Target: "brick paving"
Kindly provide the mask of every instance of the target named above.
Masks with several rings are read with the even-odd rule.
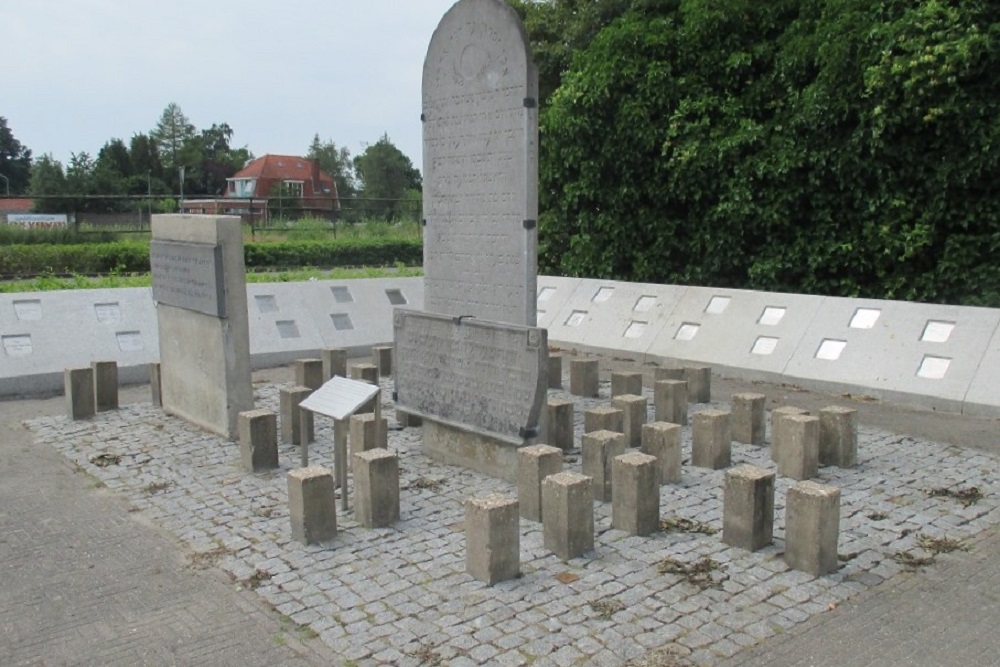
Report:
[[[392,429],[389,446],[400,455],[402,520],[389,529],[363,530],[350,514],[338,516],[339,536],[330,544],[306,547],[290,540],[285,475],[298,461],[297,449],[281,447],[279,471],[253,475],[239,472],[237,445],[200,431],[141,402],[84,422],[69,422],[63,417],[41,417],[28,422],[38,444],[48,443],[124,500],[132,513],[168,531],[196,554],[195,561],[220,568],[240,587],[253,590],[301,634],[313,634],[346,664],[445,664],[620,665],[631,661],[648,662],[665,651],[691,664],[716,664],[736,655],[775,636],[808,635],[811,628],[877,590],[919,577],[895,560],[901,554],[926,558],[926,538],[947,538],[967,544],[1000,522],[1000,456],[863,427],[859,431],[859,466],[852,469],[821,468],[818,480],[842,487],[840,552],[845,562],[836,574],[818,578],[791,570],[783,563],[784,497],[792,481],[780,477],[776,484],[775,545],[753,554],[726,547],[718,534],[670,531],[639,539],[610,528],[610,504],[596,503],[596,551],[564,563],[544,550],[540,524],[521,520],[521,578],[489,588],[464,573],[463,500],[474,495],[517,492],[512,485],[465,470],[432,462],[420,453],[420,429]],[[683,483],[661,487],[660,504],[663,518],[688,519],[721,531],[721,489],[724,472],[690,468],[690,427],[685,427]],[[717,569],[703,588],[679,575],[659,572],[665,558],[687,566],[705,558]],[[332,424],[319,417],[310,463],[332,466]],[[733,461],[774,469],[767,449],[733,443]],[[929,489],[975,487],[984,494],[974,505],[928,495]],[[608,383],[602,384],[602,399],[579,399],[557,391],[550,395],[576,401],[578,439],[584,409],[608,402]],[[278,383],[256,385],[256,406],[277,411]],[[568,453],[566,468],[579,471],[579,452]],[[696,407],[728,409],[724,401]]]

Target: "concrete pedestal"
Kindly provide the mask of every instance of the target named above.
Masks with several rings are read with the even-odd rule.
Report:
[[[611,375],[611,398],[624,395],[642,395],[642,373],[636,372],[613,372]]]
[[[733,439],[737,442],[755,445],[763,445],[765,441],[766,424],[765,419],[765,396],[757,393],[741,393],[733,395],[731,407]]]
[[[612,407],[622,412],[623,430],[627,447],[636,448],[641,447],[642,426],[647,422],[648,401],[644,396],[631,394],[622,394],[612,398]]]
[[[820,409],[820,434],[819,463],[824,466],[829,465],[845,468],[857,465],[857,410],[836,406]]]
[[[376,528],[388,526],[397,521],[400,515],[399,471],[398,456],[386,449],[379,448],[356,453],[352,457],[353,465],[355,503],[355,517],[360,524],[367,528]]]
[[[547,443],[564,451],[570,450],[575,446],[574,433],[575,404],[571,401],[556,399],[549,399],[547,403]]]
[[[838,569],[838,549],[841,492],[839,488],[804,480],[789,489],[786,499],[785,560],[789,567],[818,576],[834,572]]]
[[[279,466],[277,443],[277,414],[267,410],[241,411],[238,420],[239,442],[242,468],[248,472],[257,472],[274,469]]]
[[[562,449],[548,445],[541,444],[521,448],[517,450],[518,478],[518,498],[521,517],[529,520],[538,522],[542,521],[542,506],[541,489],[543,480],[550,475],[561,472],[563,466]]]
[[[643,425],[641,451],[646,454],[655,457],[658,477],[658,484],[680,483],[682,474],[682,445],[681,440],[682,428],[679,424],[663,422],[653,422]]]
[[[93,372],[92,368],[78,368],[76,369],[65,369],[64,374],[64,392],[66,400],[67,416],[70,420],[80,420],[95,416],[95,404]]]
[[[593,499],[601,501],[612,501],[612,476],[611,463],[614,458],[625,453],[626,449],[624,438],[624,434],[605,430],[601,430],[584,434],[581,445],[582,455],[582,473],[593,480]]]
[[[599,369],[598,360],[584,359],[574,359],[570,361],[570,394],[585,397],[598,397],[599,393]]]
[[[683,425],[688,424],[688,408],[687,385],[686,381],[680,380],[660,380],[654,383],[654,416],[656,421],[668,422]]]
[[[752,552],[773,543],[774,491],[775,473],[750,465],[741,465],[726,471],[724,484],[723,517],[723,543]]]
[[[547,477],[542,484],[543,512],[543,542],[546,548],[565,562],[594,549],[594,520],[592,486],[592,480],[586,476],[571,472],[563,472]]]
[[[519,521],[517,500],[497,495],[471,499],[465,502],[466,571],[476,579],[490,585],[514,578],[519,575]]]
[[[632,535],[648,535],[659,530],[659,486],[657,478],[657,461],[654,457],[638,452],[630,452],[614,458],[612,462],[612,527],[626,532]]]
[[[294,469],[288,473],[288,497],[292,539],[308,545],[332,540],[337,534],[335,486],[333,476],[328,469],[318,466]]]
[[[692,453],[691,466],[715,469],[727,468],[731,462],[731,446],[732,440],[730,422],[730,413],[716,410],[705,410],[694,414],[692,426]]]

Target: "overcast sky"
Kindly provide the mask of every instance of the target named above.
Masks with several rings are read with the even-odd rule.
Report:
[[[176,102],[198,130],[225,122],[233,129],[232,146],[247,146],[257,157],[269,153],[303,155],[315,133],[357,154],[384,134],[421,169],[420,85],[423,60],[434,28],[455,0],[236,0],[0,0],[0,109],[15,137],[38,157],[48,152],[66,166],[71,153],[86,151],[94,157],[106,141],[117,136],[127,143],[134,134],[152,130],[168,102]]]

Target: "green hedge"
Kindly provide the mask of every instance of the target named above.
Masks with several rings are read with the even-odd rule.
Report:
[[[389,266],[397,264],[418,265],[422,264],[422,245],[420,240],[340,239],[334,241],[314,242],[249,242],[245,244],[245,259],[247,268],[333,267],[344,266]],[[122,241],[113,243],[62,245],[25,245],[21,244],[0,246],[0,274],[17,276],[50,273],[62,274],[69,273],[85,274],[102,273],[140,273],[149,271],[149,248],[146,242]]]

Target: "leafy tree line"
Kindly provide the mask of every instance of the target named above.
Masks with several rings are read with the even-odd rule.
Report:
[[[537,2],[510,0],[524,18],[539,67],[541,100],[540,231],[541,270],[558,274],[785,291],[1000,306],[1000,150],[1000,19],[1000,5],[983,0],[770,0],[550,0]]]

